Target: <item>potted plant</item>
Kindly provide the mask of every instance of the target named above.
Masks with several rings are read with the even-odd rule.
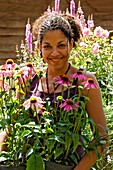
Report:
[[[6,164],[11,164],[16,166],[27,165],[27,169],[38,167],[40,169],[44,169],[45,166],[47,170],[51,167],[57,167],[66,169],[73,169],[78,162],[80,158],[77,154],[77,148],[81,146],[85,149],[81,151],[81,157],[85,152],[90,150],[99,145],[103,145],[103,143],[98,132],[96,136],[95,143],[90,144],[91,141],[84,135],[79,132],[87,126],[87,122],[91,122],[93,125],[93,129],[98,131],[93,121],[87,117],[87,113],[85,110],[85,105],[88,100],[88,96],[82,95],[81,94],[84,85],[90,90],[90,88],[97,88],[92,79],[88,79],[86,82],[86,77],[82,73],[82,71],[79,71],[73,76],[81,80],[82,78],[83,82],[79,88],[79,93],[72,96],[70,92],[73,87],[73,81],[71,80],[65,75],[60,76],[55,78],[53,85],[61,83],[62,85],[62,95],[56,96],[54,102],[54,108],[51,104],[50,100],[47,98],[43,102],[41,98],[34,95],[28,98],[29,89],[31,80],[34,73],[40,77],[43,75],[41,69],[37,69],[33,67],[32,63],[28,62],[25,67],[18,69],[17,65],[10,58],[2,68],[1,66],[1,91],[0,95],[1,99],[0,103],[1,119],[1,123],[2,129],[6,131],[7,137],[8,152],[2,152],[0,159]],[[64,87],[67,87],[68,91],[68,98],[65,100],[63,99]],[[23,94],[20,98],[16,98],[15,88],[17,88],[17,91]],[[83,144],[82,138],[87,142]],[[33,116],[29,117],[31,113]],[[104,143],[107,141],[104,139]],[[75,89],[76,92],[76,86]]]

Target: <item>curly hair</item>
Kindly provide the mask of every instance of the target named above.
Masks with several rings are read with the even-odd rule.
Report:
[[[75,46],[75,42],[78,42],[80,39],[81,33],[82,35],[81,27],[76,18],[76,17],[73,16],[69,14],[63,14],[55,12],[51,14],[48,15],[48,12],[45,12],[44,15],[43,15],[36,20],[35,21],[33,24],[33,35],[34,39],[40,41],[38,42],[42,43],[43,37],[46,31],[59,29],[60,30],[62,31],[69,40],[69,43],[73,37],[74,40],[74,42],[73,46]]]

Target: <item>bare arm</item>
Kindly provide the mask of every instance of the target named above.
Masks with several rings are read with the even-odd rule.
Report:
[[[94,79],[94,83],[99,87],[96,89],[90,89],[88,98],[89,96],[90,101],[87,102],[86,107],[87,112],[89,117],[94,121],[98,128],[98,129],[102,136],[105,135],[107,135],[105,130],[102,127],[98,126],[98,124],[102,126],[106,129],[107,129],[107,126],[105,116],[102,105],[101,95],[99,86],[97,81],[95,77],[95,76],[90,73],[87,73],[86,75],[89,79],[89,77]],[[77,166],[73,169],[75,170],[89,170],[91,168],[98,158],[96,157],[96,153],[93,151],[88,152],[90,153],[90,158],[87,153],[84,156]],[[102,149],[102,147],[100,146],[98,146],[98,150],[101,155]],[[88,91],[86,88],[85,91],[86,95],[88,92]]]

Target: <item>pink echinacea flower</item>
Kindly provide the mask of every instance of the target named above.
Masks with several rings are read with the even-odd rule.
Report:
[[[98,86],[94,83],[94,79],[90,78],[88,78],[87,81],[82,83],[83,85],[84,83],[84,88],[90,89],[91,88],[96,89],[94,88],[98,88]]]
[[[34,111],[34,107],[36,107],[36,110],[40,110],[38,109],[42,108],[43,104],[42,105],[43,102],[41,98],[40,97],[32,96],[31,95],[30,99],[29,99],[23,103],[23,105],[25,108],[25,110],[28,110],[30,107],[31,105],[31,107]]]
[[[87,80],[87,78],[88,77],[84,76],[83,71],[79,70],[78,69],[77,73],[71,75],[71,77],[76,79],[77,77],[78,79],[79,80]]]
[[[23,66],[20,70],[21,73],[22,71],[22,77],[26,79],[25,80],[28,78],[32,78],[32,77],[35,73],[35,71],[32,63],[30,62],[28,62],[24,68]]]
[[[7,76],[12,77],[13,76],[13,72],[11,72],[11,71],[6,69],[5,67],[1,67],[0,70],[0,77],[4,77],[2,76],[6,77]]]
[[[64,75],[59,76],[56,78],[53,79],[56,81],[56,84],[61,84],[63,87],[63,84],[70,85],[71,85],[70,80],[68,76],[64,74]]]
[[[66,109],[68,113],[70,109],[72,112],[74,107],[75,110],[77,110],[77,108],[75,108],[80,106],[75,102],[74,105],[72,99],[66,99],[64,103],[60,105],[61,108],[64,107],[64,112]]]
[[[7,59],[6,62],[6,64],[2,66],[4,67],[8,70],[14,70],[15,67],[17,67],[19,66],[15,63],[14,62],[12,59]]]

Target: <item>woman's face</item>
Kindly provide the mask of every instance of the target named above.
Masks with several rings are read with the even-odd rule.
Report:
[[[70,55],[70,51],[72,50],[73,44],[73,38],[69,44],[69,42],[68,38],[65,35],[61,30],[53,30],[51,31],[47,31],[44,36],[42,42],[42,44],[40,46],[43,58],[46,63],[47,61],[49,68],[50,66],[53,67],[60,67],[58,66],[62,67],[66,64],[68,63],[68,59]]]

